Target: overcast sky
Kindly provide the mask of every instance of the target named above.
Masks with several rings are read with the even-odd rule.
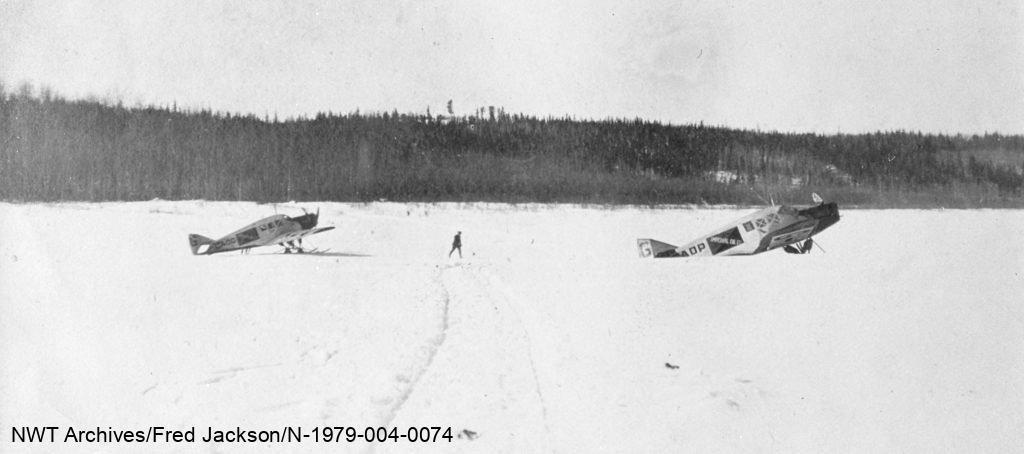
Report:
[[[88,95],[134,103],[171,104],[285,116],[322,111],[366,111],[441,112],[451,98],[457,114],[468,114],[481,105],[503,106],[507,111],[582,118],[639,117],[676,123],[698,122],[764,130],[846,132],[903,129],[930,132],[1024,132],[1024,0],[1000,1],[665,1],[338,1],[334,2],[90,1],[31,2],[0,0],[0,77],[8,86],[27,81],[75,98]]]

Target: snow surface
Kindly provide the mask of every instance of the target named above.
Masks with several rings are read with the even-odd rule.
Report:
[[[324,255],[282,255],[274,248],[198,257],[189,254],[187,233],[217,237],[268,214],[302,214],[297,205],[155,201],[138,203],[0,204],[0,450],[133,452],[139,445],[11,444],[11,426],[45,425],[134,429],[155,425],[173,428],[275,429],[284,426],[449,426],[477,434],[440,444],[386,443],[258,445],[263,452],[296,451],[657,452],[1020,452],[1024,441],[1024,211],[841,211],[842,221],[816,238],[826,251],[800,257],[776,251],[752,257],[648,260],[638,258],[634,239],[647,236],[676,244],[751,211],[744,209],[658,209],[492,204],[301,204],[321,211],[321,223],[338,229],[308,238],[306,245],[331,249]],[[252,451],[254,444],[146,444],[146,451]],[[463,231],[464,259],[446,258],[455,230]]]

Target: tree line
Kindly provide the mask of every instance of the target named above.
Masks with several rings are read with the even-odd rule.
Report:
[[[998,135],[937,135],[903,131],[829,135],[750,131],[700,124],[674,125],[637,119],[580,120],[569,117],[538,118],[482,108],[467,116],[373,112],[329,113],[287,119],[152,106],[128,106],[91,99],[72,100],[24,86],[12,93],[0,86],[0,199],[26,201],[188,199],[273,201],[292,200],[504,201],[517,202],[660,203],[761,203],[764,193],[804,200],[811,189],[842,202],[872,206],[1024,206],[1024,137]]]

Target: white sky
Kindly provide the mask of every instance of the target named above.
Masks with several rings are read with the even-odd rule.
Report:
[[[846,132],[903,129],[931,132],[1024,132],[1024,0],[977,2],[950,0],[920,1],[644,1],[349,1],[327,2],[90,1],[32,2],[0,0],[0,79],[10,86],[27,81],[73,97],[91,95],[133,103],[170,104],[285,116],[331,110],[335,112],[392,110],[441,113],[450,98],[458,115],[485,105],[503,106],[507,111],[543,115],[572,115],[578,118],[639,117],[676,123],[698,122],[764,130]]]

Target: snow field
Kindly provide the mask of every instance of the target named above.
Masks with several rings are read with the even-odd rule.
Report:
[[[187,233],[217,237],[275,211],[301,215],[298,205],[154,201],[137,203],[0,205],[0,424],[132,428],[152,425],[268,429],[284,426],[451,426],[460,437],[450,444],[265,445],[262,450],[446,451],[739,452],[792,451],[1011,452],[1024,445],[1024,248],[1022,211],[841,210],[842,221],[815,238],[826,251],[798,257],[778,252],[735,258],[640,260],[634,238],[649,237],[678,244],[751,211],[740,209],[651,209],[489,204],[302,204],[337,229],[307,239],[307,245],[331,249],[323,255],[280,255],[273,247],[197,258],[189,255]],[[250,451],[254,445],[146,445],[157,450]],[[54,445],[43,450],[131,452],[132,445]],[[464,259],[446,258],[455,230],[463,231]],[[12,445],[0,436],[0,451],[32,448]]]

